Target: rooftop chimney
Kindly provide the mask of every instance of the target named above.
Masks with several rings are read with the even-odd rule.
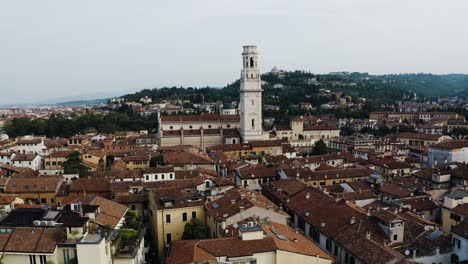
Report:
[[[354,216],[352,216],[349,221],[349,222],[351,225],[355,223],[356,220]]]
[[[231,204],[235,204],[236,202],[236,200],[232,199],[231,202]]]
[[[305,198],[305,199],[309,199],[310,198],[310,194],[311,193],[307,192]]]
[[[366,239],[371,240],[371,235],[370,231],[367,231],[366,234]]]

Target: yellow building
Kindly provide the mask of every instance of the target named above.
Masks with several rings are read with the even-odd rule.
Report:
[[[63,170],[63,164],[67,159],[68,155],[72,153],[74,151],[70,150],[61,150],[63,151],[58,151],[54,152],[49,155],[44,157],[44,169],[47,170]]]
[[[88,151],[82,155],[81,163],[85,166],[91,171],[104,170],[106,167],[106,155],[104,151],[102,150],[90,150]]]
[[[57,193],[63,183],[63,179],[61,177],[53,178],[42,178],[39,177],[35,178],[30,178],[10,179],[5,189],[5,193],[8,194],[15,195],[22,199],[26,202],[32,202],[36,204],[52,204],[52,205],[56,203]]]
[[[402,133],[397,135],[396,139],[398,140],[396,141],[402,142],[408,146],[413,147],[427,147],[433,144],[436,144],[441,142],[445,140],[451,140],[452,138],[448,136],[440,135],[425,134],[413,133]]]
[[[147,156],[125,156],[127,157],[123,157],[121,160],[125,162],[126,168],[127,170],[144,169],[149,168],[150,164],[150,158]]]
[[[312,171],[308,168],[283,169],[277,173],[282,177],[280,178],[296,178],[306,183],[310,186],[326,186],[346,182],[351,182],[360,181],[368,179],[372,172],[373,171],[365,167],[356,167],[358,168],[337,169]]]
[[[376,171],[382,174],[389,175],[400,175],[398,176],[408,175],[411,173],[412,165],[406,162],[398,161],[394,159],[390,158],[386,158],[388,159],[372,159],[371,158],[370,163],[374,165]]]
[[[164,254],[166,247],[170,245],[171,241],[180,240],[184,232],[185,224],[193,218],[199,219],[205,225],[205,218],[204,203],[201,197],[195,193],[193,194],[188,193],[179,188],[168,188],[166,189],[160,189],[150,193],[148,198],[149,200],[150,219],[152,227],[151,234],[159,255]]]
[[[279,140],[273,140],[269,141],[251,141],[247,143],[241,144],[228,144],[218,145],[207,148],[207,152],[214,152],[221,151],[225,154],[234,157],[238,157],[254,155],[281,155],[283,146],[282,142]]]
[[[87,136],[81,135],[77,135],[72,137],[68,139],[68,145],[74,147],[80,147],[86,145],[88,145],[90,142],[89,138]]]
[[[447,234],[451,232],[452,227],[458,225],[466,219],[468,219],[468,191],[460,190],[456,190],[444,196],[444,201],[442,209],[442,219],[443,231],[447,233]]]

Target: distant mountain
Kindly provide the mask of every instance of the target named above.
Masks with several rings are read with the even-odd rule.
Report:
[[[71,106],[90,105],[96,105],[103,104],[107,103],[108,98],[103,98],[105,99],[84,100],[72,101],[62,102],[54,104],[54,105],[61,106]]]
[[[110,98],[122,95],[131,92],[135,92],[141,89],[126,89],[124,90],[108,92],[100,92],[88,94],[84,94],[55,98],[28,103],[18,103],[0,104],[0,108],[10,108],[17,107],[24,108],[28,107],[49,106],[68,106],[89,105],[93,105],[97,104],[104,103]]]

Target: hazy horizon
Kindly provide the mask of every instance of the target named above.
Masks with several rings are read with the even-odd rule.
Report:
[[[71,98],[80,95],[118,93],[165,86],[219,87],[238,79],[240,71],[242,46],[247,44],[258,45],[260,54],[260,67],[263,73],[275,66],[287,70],[306,70],[315,73],[326,73],[336,71],[367,72],[371,74],[426,73],[440,74],[457,73],[468,73],[468,16],[464,13],[468,8],[468,2],[461,0],[446,2],[431,0],[391,0],[374,1],[370,0],[288,1],[267,0],[255,1],[184,1],[164,2],[144,0],[136,2],[113,0],[71,2],[46,0],[33,2],[19,1],[0,3],[0,33],[3,37],[0,47],[0,104],[30,103],[59,98]]]

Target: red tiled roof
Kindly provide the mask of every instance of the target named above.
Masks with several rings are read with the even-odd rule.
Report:
[[[180,164],[184,165],[189,164],[214,164],[214,161],[209,157],[205,155],[197,153],[185,151],[185,152],[166,153],[164,157],[164,162],[167,164]]]
[[[432,145],[431,148],[446,149],[450,149],[448,150],[455,149],[468,148],[468,140],[445,140],[445,141]]]

